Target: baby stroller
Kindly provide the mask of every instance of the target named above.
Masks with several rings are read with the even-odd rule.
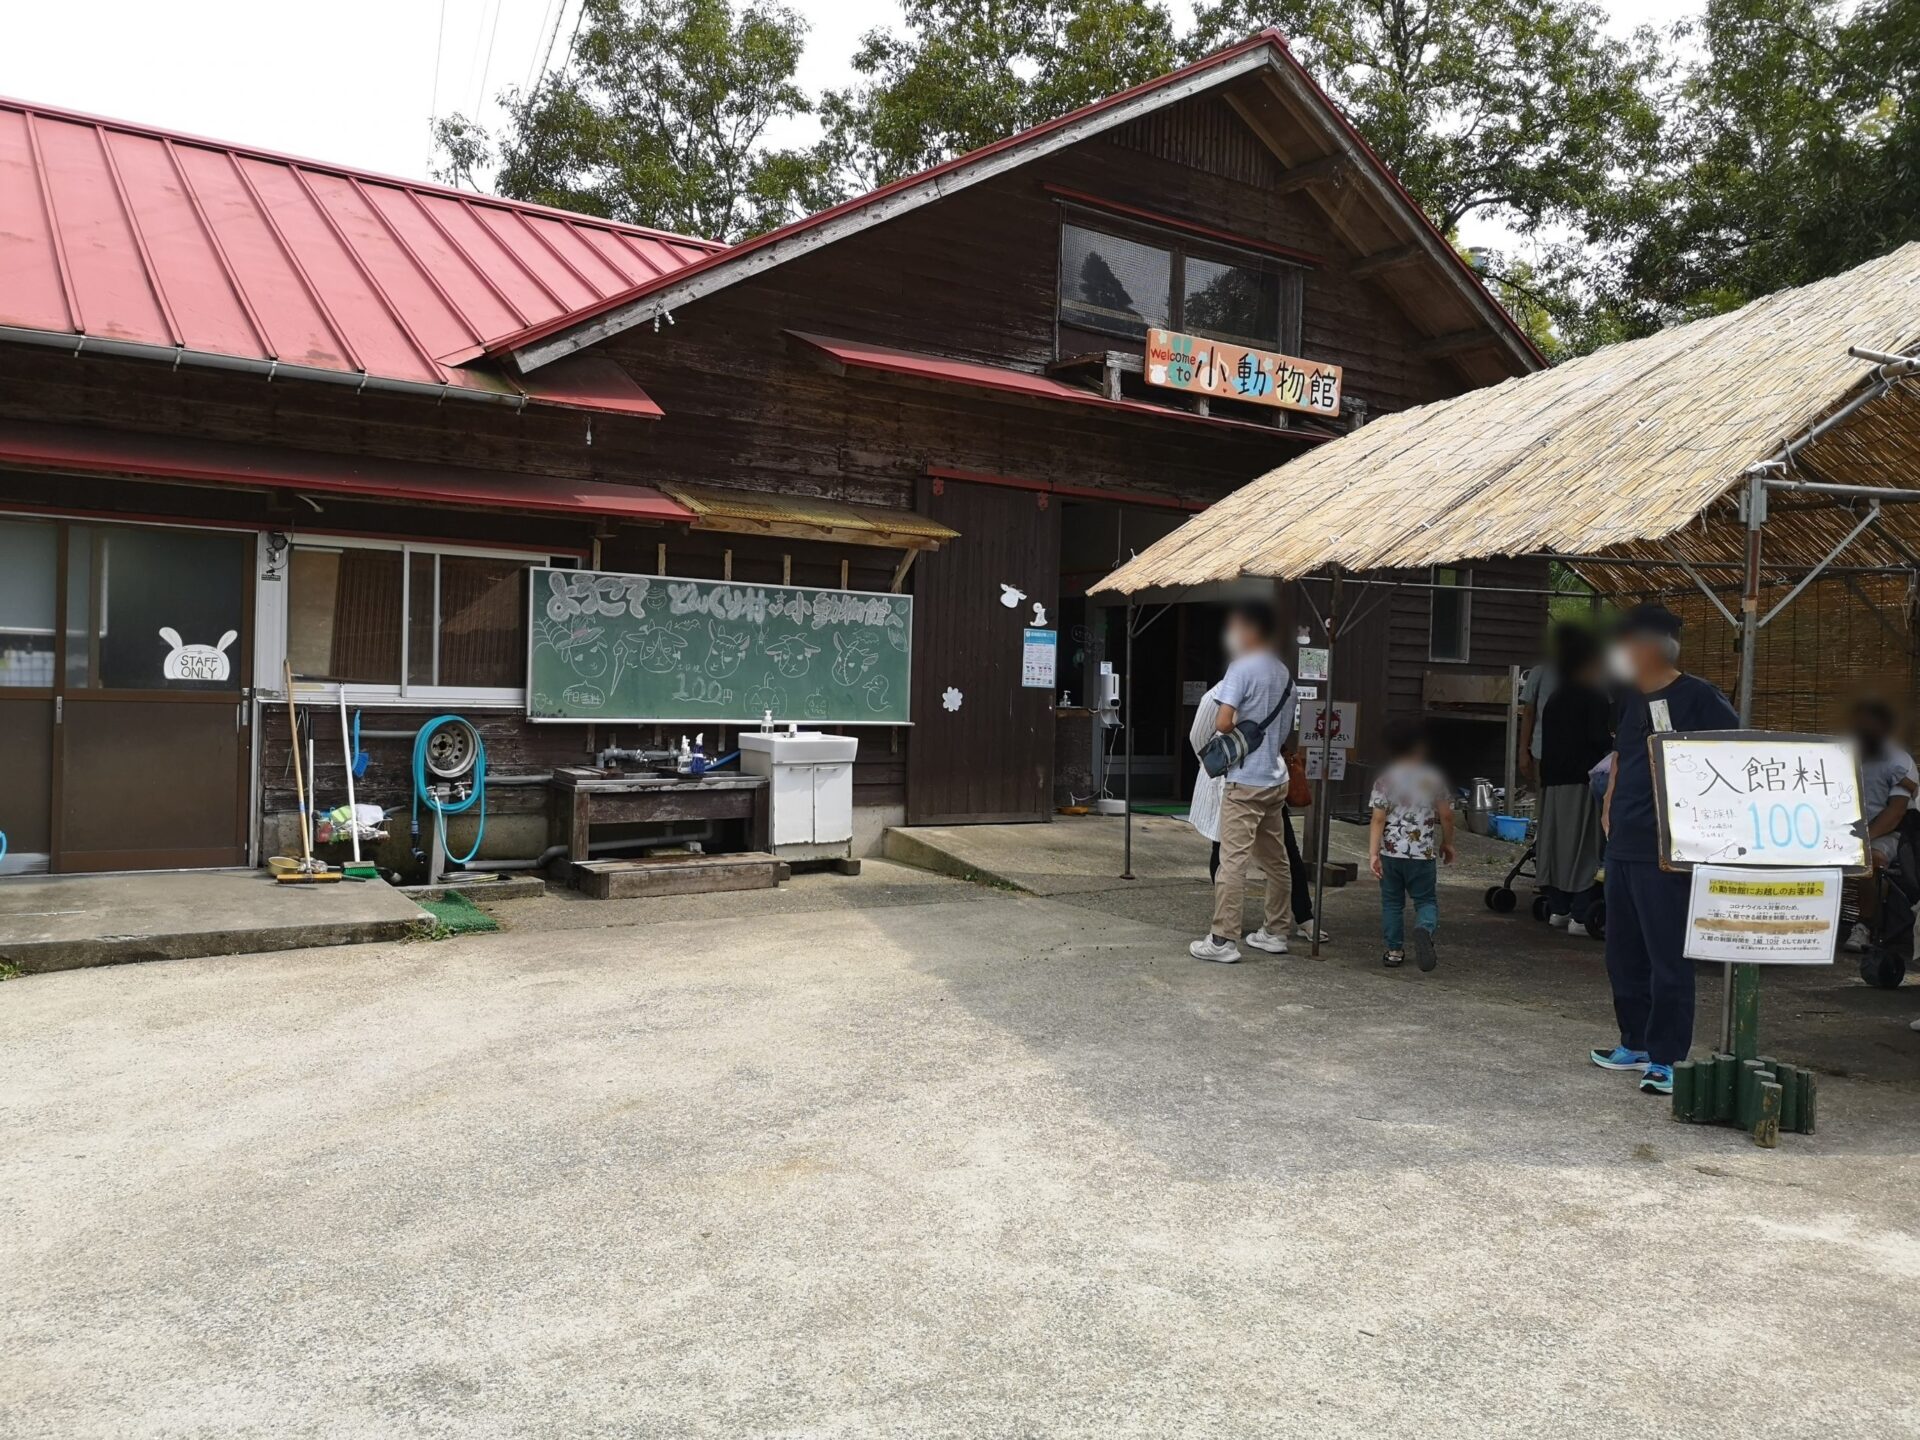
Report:
[[[1865,983],[1881,989],[1897,989],[1904,980],[1913,951],[1916,907],[1920,907],[1920,817],[1909,813],[1897,831],[1898,843],[1893,862],[1876,870],[1866,883],[1876,886],[1879,898],[1878,914],[1858,959],[1859,974]],[[1843,924],[1842,933],[1850,933],[1851,926]]]

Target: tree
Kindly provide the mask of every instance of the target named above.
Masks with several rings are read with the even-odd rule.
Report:
[[[1648,34],[1623,43],[1605,32],[1602,12],[1581,0],[1356,0],[1335,7],[1316,0],[1210,0],[1200,6],[1188,49],[1195,54],[1273,24],[1285,31],[1296,54],[1445,233],[1471,215],[1491,215],[1528,231],[1548,222],[1583,224],[1590,209],[1653,155],[1661,124],[1647,87],[1659,68]]]
[[[1800,285],[1850,268],[1920,236],[1920,7],[1907,0],[1872,0],[1856,8],[1839,0],[1709,0],[1702,15],[1675,28],[1674,41],[1699,55],[1677,85],[1665,162],[1640,180],[1632,204],[1589,237],[1611,251],[1612,269],[1602,271],[1604,299],[1634,334],[1697,315],[1730,309],[1781,287]]]
[[[826,133],[818,154],[844,191],[866,190],[986,144],[1163,73],[1178,63],[1171,16],[1160,0],[901,0],[906,31],[869,30],[852,62],[862,80],[848,89],[826,93],[820,107]]]
[[[771,0],[730,7],[728,0],[586,0],[569,62],[526,94],[511,88],[501,96],[508,120],[498,140],[461,114],[435,119],[440,158],[435,178],[468,185],[498,157],[492,185],[501,195],[675,231],[735,242],[818,207],[825,199],[821,161],[809,151],[774,149],[765,142],[769,126],[811,112],[811,101],[793,79],[807,26],[796,14]]]

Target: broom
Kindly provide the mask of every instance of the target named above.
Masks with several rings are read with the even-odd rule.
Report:
[[[345,765],[347,800],[352,846],[352,861],[343,868],[346,878],[353,880],[372,880],[378,878],[378,871],[374,864],[363,862],[360,850],[360,832],[354,784],[356,761],[348,717],[348,710],[343,683],[339,688],[339,705]]]
[[[293,679],[289,662],[282,662],[290,720],[290,733],[300,811],[302,858],[296,867],[289,861],[287,869],[270,864],[276,881],[285,884],[305,884],[337,882],[343,878],[340,873],[328,870],[324,863],[314,860],[311,851],[311,836],[305,779],[301,764],[298,716],[294,695]]]

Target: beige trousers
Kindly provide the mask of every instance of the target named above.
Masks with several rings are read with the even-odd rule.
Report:
[[[1227,940],[1238,940],[1242,934],[1244,901],[1249,858],[1257,861],[1265,877],[1264,929],[1277,936],[1287,935],[1290,912],[1290,877],[1284,837],[1283,809],[1286,786],[1256,787],[1228,782],[1223,791],[1219,826],[1220,859],[1211,932]]]

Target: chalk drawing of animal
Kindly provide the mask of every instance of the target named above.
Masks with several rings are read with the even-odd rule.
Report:
[[[894,602],[891,607],[891,611],[886,628],[886,635],[889,643],[894,649],[903,653],[908,650],[908,606],[903,602]]]
[[[708,629],[711,643],[709,653],[703,667],[709,676],[715,678],[726,678],[737,671],[747,655],[751,640],[751,633],[745,630],[729,631],[716,620],[709,620]]]
[[[820,653],[820,648],[797,633],[784,636],[765,647],[764,653],[774,660],[779,673],[788,678],[800,678],[807,674],[812,657]]]
[[[163,663],[163,677],[168,680],[207,681],[226,681],[230,675],[230,661],[225,652],[238,637],[238,631],[228,629],[214,646],[185,645],[177,631],[169,627],[161,627],[157,633],[172,649]]]
[[[884,675],[874,675],[862,687],[869,709],[878,712],[886,708],[889,685],[888,678]]]
[[[845,641],[837,633],[833,637],[837,658],[832,668],[832,676],[837,683],[850,687],[857,685],[880,659],[878,649],[871,635],[863,632]]]
[[[649,624],[630,634],[627,639],[637,662],[644,669],[655,674],[669,674],[679,668],[688,640],[683,628],[667,624]]]

